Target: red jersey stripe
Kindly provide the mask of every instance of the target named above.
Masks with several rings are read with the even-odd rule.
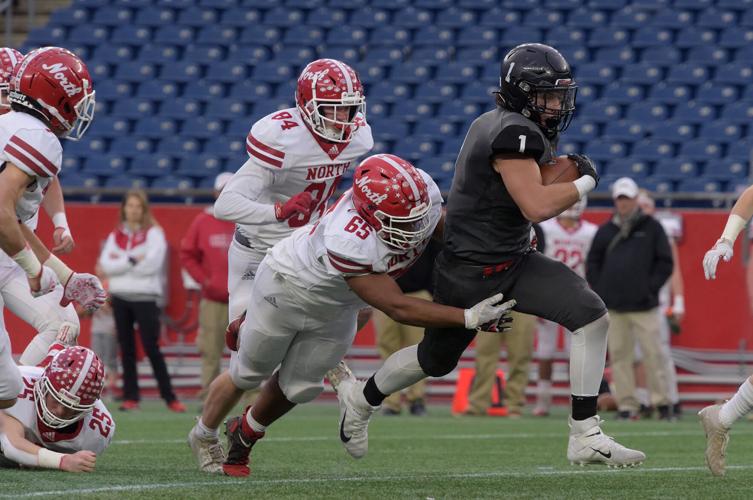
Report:
[[[32,171],[41,177],[47,178],[51,176],[49,173],[44,170],[33,161],[9,143],[5,146],[4,152],[13,159],[14,163],[20,167],[22,166]]]
[[[284,159],[285,153],[279,150],[266,145],[259,141],[250,133],[249,133],[247,138],[250,143],[257,148],[271,155],[280,159]]]
[[[360,270],[364,270],[371,271],[372,267],[369,265],[362,264],[349,260],[328,252],[328,256],[332,262],[332,260],[336,261],[340,266],[352,268]]]
[[[371,268],[354,268],[346,267],[342,266],[329,256],[330,262],[334,268],[341,272],[348,274],[365,274],[371,272]]]
[[[59,168],[57,167],[34,147],[17,136],[13,136],[9,141],[32,156],[48,170],[52,176],[57,175]]]
[[[278,168],[282,168],[282,162],[269,157],[261,153],[249,145],[247,143],[247,153],[250,155],[255,157],[261,161],[270,165]]]

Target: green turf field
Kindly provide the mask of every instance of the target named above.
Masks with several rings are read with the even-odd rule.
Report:
[[[734,429],[727,457],[730,467],[726,478],[713,478],[703,464],[704,437],[694,414],[675,424],[645,421],[620,423],[607,420],[604,430],[629,446],[641,449],[649,456],[642,468],[617,470],[598,466],[572,467],[565,460],[567,436],[564,408],[558,416],[542,419],[526,418],[515,421],[501,418],[452,417],[447,406],[430,407],[429,418],[379,416],[372,420],[370,450],[366,458],[356,461],[347,456],[337,440],[337,407],[333,404],[315,404],[299,407],[269,430],[267,437],[254,448],[251,477],[243,480],[205,475],[196,469],[185,438],[194,416],[169,414],[160,403],[147,403],[139,413],[115,413],[118,428],[113,445],[97,463],[97,472],[86,476],[49,471],[0,471],[0,498],[54,497],[73,498],[255,498],[357,498],[577,498],[581,499],[604,498],[752,498],[751,482],[753,470],[753,423],[741,420]]]

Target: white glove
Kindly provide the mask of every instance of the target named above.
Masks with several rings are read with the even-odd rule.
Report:
[[[80,332],[80,328],[78,324],[66,321],[62,321],[60,325],[56,339],[66,345],[75,345]]]
[[[53,291],[59,283],[57,276],[53,270],[46,266],[42,266],[42,270],[38,278],[39,280],[39,288],[35,290],[30,279],[30,287],[31,295],[36,298],[47,294]]]
[[[729,262],[733,256],[733,250],[732,243],[722,237],[715,244],[705,255],[703,261],[703,266],[706,280],[711,280],[716,278],[716,270],[720,257],[726,262]]]
[[[506,325],[511,322],[510,312],[516,304],[515,299],[499,304],[504,298],[503,293],[499,293],[482,301],[464,311],[465,323],[465,328],[471,330],[496,332],[508,330],[510,328]]]
[[[61,306],[65,307],[71,302],[75,302],[82,306],[87,312],[92,313],[101,307],[105,302],[107,298],[107,293],[104,289],[99,279],[94,275],[86,273],[73,273],[65,283],[63,296],[60,302]]]

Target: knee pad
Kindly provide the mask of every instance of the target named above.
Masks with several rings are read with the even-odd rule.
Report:
[[[297,404],[301,404],[309,402],[315,399],[323,390],[323,386],[321,382],[316,384],[306,381],[284,381],[280,379],[279,382],[280,388],[288,401]]]

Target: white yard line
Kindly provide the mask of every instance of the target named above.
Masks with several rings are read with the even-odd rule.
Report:
[[[696,466],[692,467],[640,467],[629,469],[623,471],[605,468],[574,468],[570,470],[538,470],[511,472],[494,472],[464,473],[433,475],[410,475],[370,476],[274,479],[262,480],[249,479],[239,480],[223,479],[219,477],[215,481],[159,483],[136,485],[119,485],[89,488],[56,490],[9,494],[0,494],[0,498],[27,498],[49,496],[66,496],[81,495],[108,492],[127,492],[148,491],[170,489],[190,489],[207,486],[216,487],[242,485],[246,486],[261,485],[277,485],[319,483],[342,482],[379,482],[405,480],[430,479],[438,480],[447,479],[486,479],[543,476],[596,475],[627,473],[632,474],[686,472],[695,471],[706,471],[705,467]],[[753,465],[747,466],[728,466],[727,469],[753,469]]]

